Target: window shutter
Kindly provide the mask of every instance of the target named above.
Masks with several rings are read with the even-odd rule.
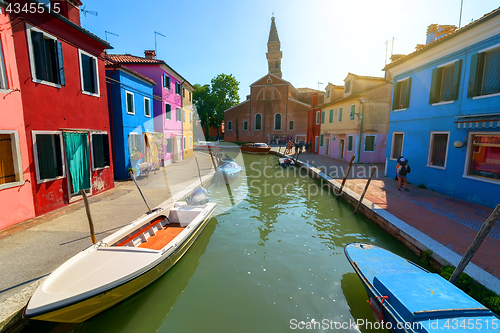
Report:
[[[163,73],[163,87],[166,87],[167,85],[166,79],[167,81],[166,76],[166,75],[167,74]]]
[[[394,88],[393,97],[393,101],[392,110],[396,110],[399,109],[399,105],[398,100],[399,102],[399,97],[400,83],[398,82],[397,81]]]
[[[476,72],[476,76],[475,91],[474,96],[478,96],[482,95],[482,83],[483,79],[484,63],[486,53],[480,53],[478,56],[477,68]]]
[[[324,124],[325,118],[325,111],[322,111],[321,116],[321,124]]]
[[[324,135],[320,135],[320,146],[323,146],[323,141]]]
[[[83,79],[83,90],[90,93],[93,91],[92,80],[91,74],[92,72],[90,57],[84,54],[81,54],[82,71]]]
[[[167,87],[166,85],[167,89],[170,89],[170,78],[167,74],[166,79],[167,77]]]
[[[46,48],[43,33],[35,31],[31,31],[31,37],[33,49],[35,66],[35,74],[37,79],[42,80],[48,80],[48,74],[46,54]]]
[[[91,66],[90,66],[92,70],[91,72],[92,88],[92,92],[93,94],[97,94],[98,92],[98,84],[97,77],[98,79],[97,72],[98,71],[97,64],[97,60],[91,57],[89,57],[89,60],[91,64]]]
[[[438,74],[440,70],[439,68],[435,68],[432,72],[432,77],[430,90],[429,103],[430,104],[436,103],[438,100],[439,93],[438,92]]]
[[[484,53],[480,53],[472,55],[471,59],[471,63],[469,77],[469,82],[467,96],[469,98],[481,95],[481,89],[482,83],[481,85],[484,63]]]
[[[333,109],[330,110],[329,123],[331,123],[333,122]]]
[[[404,93],[404,105],[406,109],[407,107],[408,109],[410,100],[411,82],[411,77],[407,79],[407,81]]]
[[[454,63],[453,77],[452,84],[452,100],[457,100],[458,98],[460,82],[461,70],[462,60],[460,59]]]
[[[59,41],[55,41],[56,53],[57,54],[56,61],[58,72],[59,84],[64,86],[65,84],[65,78],[64,63],[63,56],[62,43]]]

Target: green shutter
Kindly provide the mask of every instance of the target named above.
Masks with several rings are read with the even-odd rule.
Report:
[[[320,135],[320,146],[323,146],[323,143],[324,135]]]
[[[438,89],[439,91],[438,76],[440,70],[439,68],[435,68],[432,72],[432,78],[431,83],[429,100],[429,104],[433,104],[437,102],[438,100],[439,94]]]
[[[57,56],[56,61],[58,70],[59,84],[64,86],[65,84],[65,77],[64,64],[63,55],[62,44],[60,41],[56,41],[56,45],[55,43]]]
[[[333,109],[330,110],[329,123],[331,123],[333,122]]]
[[[392,110],[396,110],[399,109],[399,90],[400,82],[396,82],[396,83],[394,86],[393,99]]]
[[[407,79],[407,82],[405,87],[404,96],[404,106],[405,108],[409,108],[410,97],[411,87],[411,77]]]
[[[31,31],[31,39],[33,48],[35,67],[35,74],[37,79],[42,80],[48,80],[48,74],[46,58],[46,48],[43,33],[35,31]]]
[[[484,65],[484,59],[485,53],[480,53],[472,55],[471,59],[471,63],[469,77],[469,82],[467,96],[469,98],[481,95],[482,85],[482,80]]]
[[[325,113],[326,112],[322,111],[321,116],[321,124],[324,124],[325,117]]]
[[[453,77],[452,84],[452,100],[456,100],[458,99],[460,84],[461,69],[462,61],[461,59],[454,63]]]

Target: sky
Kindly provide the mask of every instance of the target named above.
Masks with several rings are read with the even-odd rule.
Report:
[[[461,1],[463,1],[461,27],[500,7],[499,0],[268,0],[234,1],[224,0],[198,1],[145,0],[141,1],[119,0],[82,0],[84,9],[97,12],[97,16],[88,14],[81,16],[81,26],[102,38],[107,40],[113,48],[107,53],[144,55],[144,50],[155,48],[155,30],[164,36],[156,35],[157,58],[162,59],[192,84],[209,84],[212,78],[222,73],[233,75],[240,84],[239,96],[242,102],[249,93],[249,86],[268,72],[266,55],[271,19],[274,14],[283,54],[282,69],[283,78],[298,88],[306,87],[323,90],[329,82],[340,85],[348,74],[383,77],[387,54],[408,54],[414,52],[416,44],[425,44],[427,26],[431,24],[459,26]]]

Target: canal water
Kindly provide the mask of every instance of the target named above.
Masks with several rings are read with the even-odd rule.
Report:
[[[230,200],[221,194],[227,193],[224,182],[209,187],[210,197],[219,204],[219,214],[210,221],[201,235],[184,257],[165,275],[144,290],[121,303],[81,324],[76,325],[45,323],[30,324],[26,330],[41,332],[208,332],[280,332],[303,331],[299,328],[313,328],[307,332],[382,332],[368,327],[375,322],[367,302],[367,295],[359,279],[345,257],[343,249],[346,244],[357,241],[373,243],[418,263],[418,258],[409,250],[361,214],[353,215],[353,208],[342,200],[338,200],[317,180],[307,176],[297,168],[282,169],[273,155],[262,156],[244,155],[246,176],[231,185],[231,193],[235,198],[244,193],[238,200]],[[353,322],[365,323],[356,327]]]

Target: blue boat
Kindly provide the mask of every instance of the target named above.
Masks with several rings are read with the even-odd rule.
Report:
[[[381,326],[394,332],[472,332],[500,332],[500,320],[495,314],[439,275],[428,271],[421,267],[391,252],[373,245],[364,243],[349,243],[344,249],[347,258],[358,275],[368,293],[370,305]]]

